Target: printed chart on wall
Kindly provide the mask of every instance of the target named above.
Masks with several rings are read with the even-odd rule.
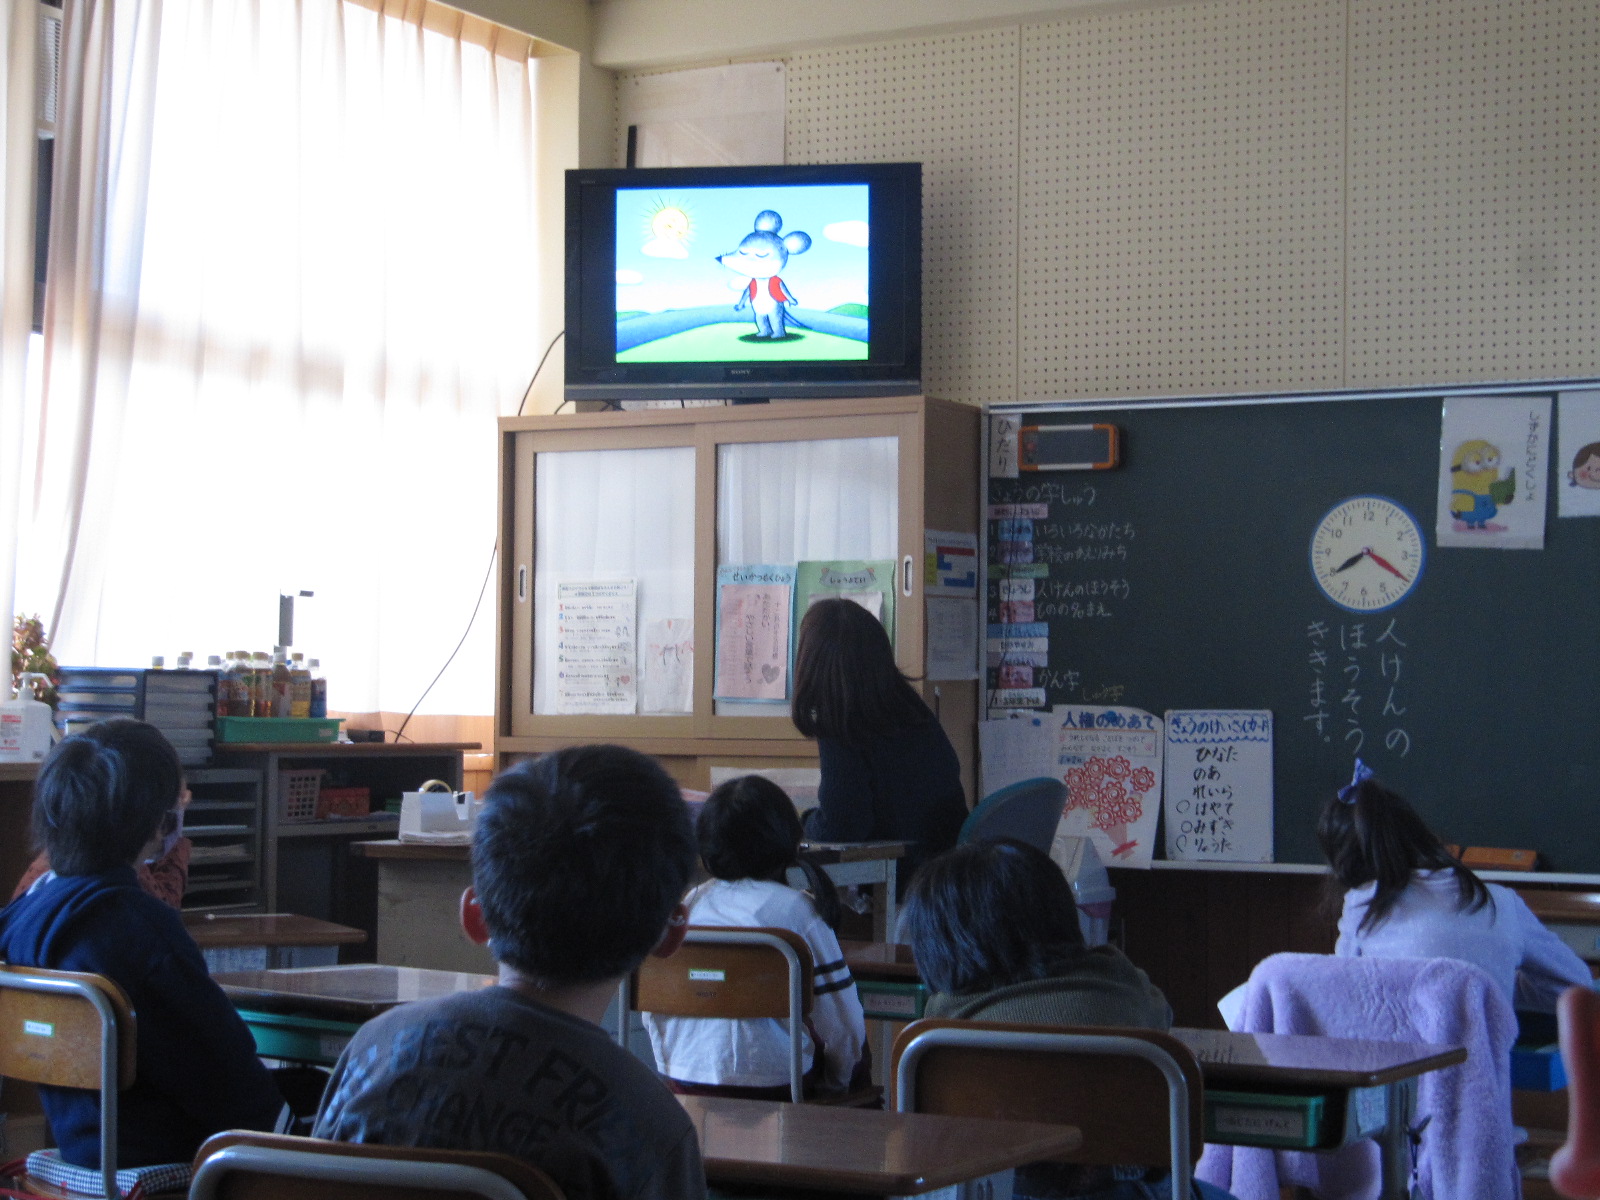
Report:
[[[1315,819],[1360,756],[1450,843],[1537,849],[1552,870],[1600,873],[1600,822],[1594,819],[1593,779],[1600,776],[1600,639],[1594,628],[1600,596],[1600,520],[1600,479],[1600,387],[1590,384],[1424,392],[1062,406],[991,414],[984,604],[987,721],[1021,715],[1040,728],[984,733],[1001,756],[1037,742],[1074,710],[1167,714],[1156,758],[1166,771],[1160,855],[1233,861],[1321,862]],[[1117,426],[1122,459],[1107,470],[1018,470],[1019,429],[1087,421]],[[1071,750],[1061,741],[1061,771],[1117,756]],[[1082,780],[1098,790],[1112,776]]]
[[[563,714],[632,714],[637,706],[636,636],[636,580],[563,582],[557,584],[557,712]]]

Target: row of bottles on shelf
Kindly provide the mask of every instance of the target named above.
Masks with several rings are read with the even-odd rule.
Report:
[[[214,712],[217,717],[272,717],[325,718],[327,714],[327,682],[321,672],[319,659],[306,660],[300,651],[286,655],[284,647],[276,647],[270,660],[265,652],[234,651],[222,656],[210,655],[206,667],[218,675]],[[186,651],[178,656],[177,667],[181,670],[192,669],[193,653]],[[158,670],[164,666],[164,658],[156,655],[151,665]]]

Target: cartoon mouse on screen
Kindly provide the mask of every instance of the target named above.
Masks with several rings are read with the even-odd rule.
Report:
[[[795,231],[781,237],[782,217],[775,211],[765,210],[756,215],[753,231],[744,237],[735,251],[717,257],[717,261],[727,269],[749,280],[735,306],[735,311],[741,311],[749,304],[754,318],[755,337],[765,339],[783,339],[786,335],[785,322],[806,327],[785,310],[787,305],[798,303],[779,276],[791,254],[803,253],[811,247],[812,239],[805,232]]]

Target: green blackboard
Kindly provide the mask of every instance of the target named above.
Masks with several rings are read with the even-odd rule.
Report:
[[[988,480],[989,504],[1048,505],[1025,529],[989,521],[988,621],[1019,615],[1001,607],[1004,580],[1036,574],[1033,618],[1048,627],[1048,663],[1031,671],[1049,703],[1125,704],[1159,713],[1172,708],[1268,709],[1274,713],[1275,860],[1320,863],[1313,826],[1325,798],[1349,776],[1354,750],[1414,803],[1448,842],[1538,849],[1554,871],[1600,873],[1600,519],[1557,518],[1555,494],[1566,473],[1553,445],[1544,550],[1439,548],[1434,539],[1443,392],[1314,399],[1147,403],[1019,414],[1025,421],[1110,420],[1123,431],[1123,464],[1114,471],[1044,473]],[[1388,497],[1413,513],[1425,532],[1427,562],[1413,592],[1387,611],[1359,615],[1332,604],[1313,581],[1309,560],[1313,531],[1336,502],[1363,493]],[[1519,396],[1558,389],[1517,387]],[[990,666],[991,697],[1002,680]]]

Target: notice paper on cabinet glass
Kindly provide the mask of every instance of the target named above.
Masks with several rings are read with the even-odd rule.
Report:
[[[556,711],[561,714],[633,714],[637,708],[636,580],[562,582],[557,585],[557,668]]]

